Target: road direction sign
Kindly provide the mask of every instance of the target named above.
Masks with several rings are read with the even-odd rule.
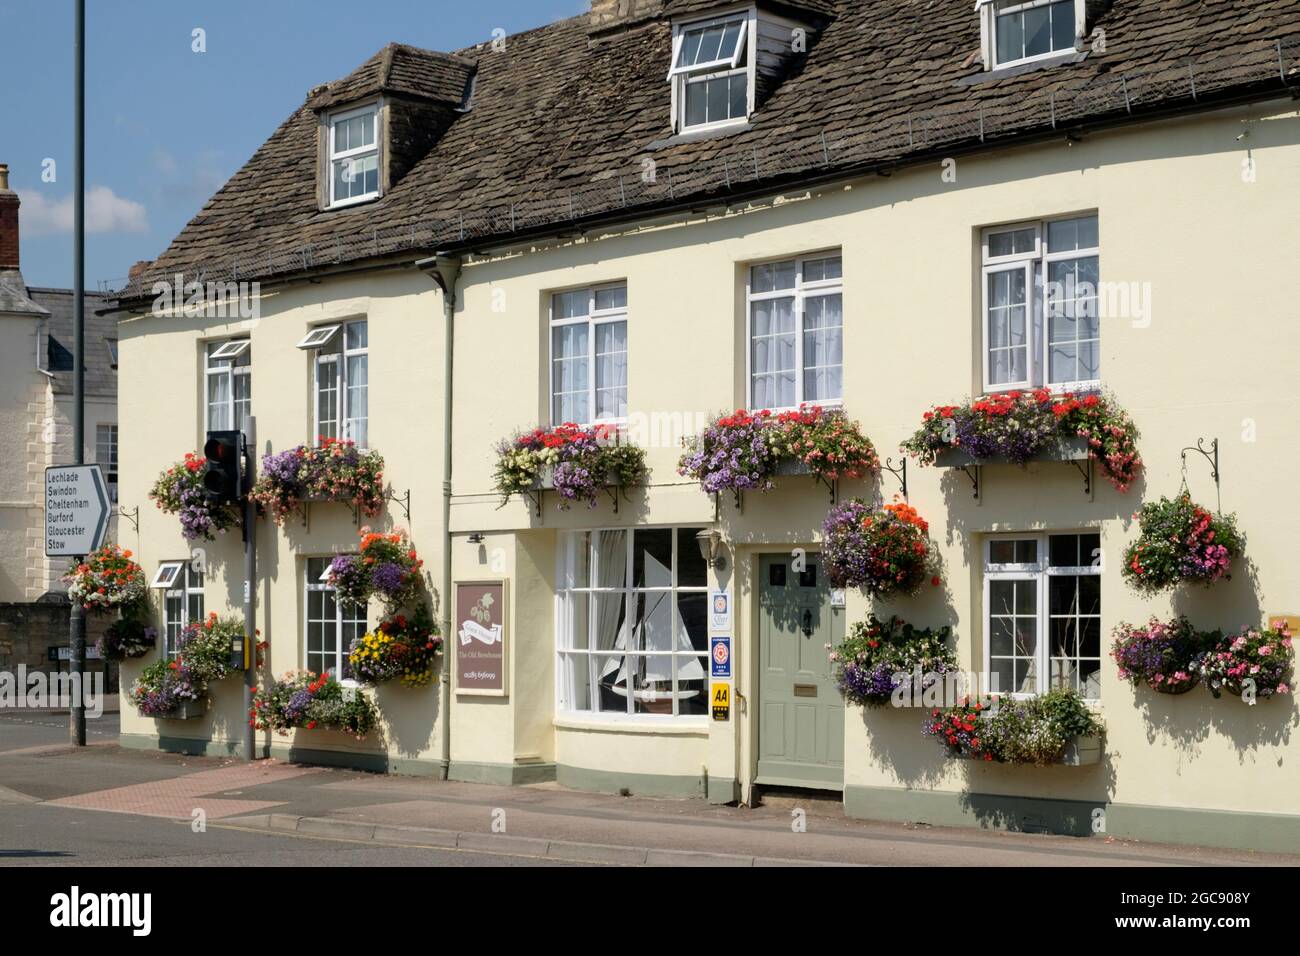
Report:
[[[45,553],[47,557],[84,556],[103,546],[107,532],[111,507],[102,471],[98,465],[76,465],[72,466],[54,466],[46,468]]]

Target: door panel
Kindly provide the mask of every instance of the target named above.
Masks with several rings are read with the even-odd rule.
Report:
[[[809,553],[804,571],[795,571],[789,554],[760,556],[758,621],[761,669],[759,677],[759,742],[758,783],[840,790],[843,784],[844,708],[833,677],[826,645],[842,643],[845,627],[842,610],[831,610],[829,586],[822,571],[820,554]]]

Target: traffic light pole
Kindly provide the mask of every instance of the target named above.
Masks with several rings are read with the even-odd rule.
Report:
[[[255,607],[256,589],[256,507],[250,493],[254,481],[255,447],[255,418],[249,415],[242,441],[243,467],[242,508],[244,552],[244,627],[247,650],[244,674],[244,715],[251,713],[256,684],[257,638]],[[246,761],[255,760],[255,729],[248,718],[244,720],[243,755]]]

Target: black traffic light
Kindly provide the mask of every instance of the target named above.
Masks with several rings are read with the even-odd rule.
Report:
[[[221,503],[239,501],[243,493],[242,443],[243,437],[241,431],[208,431],[204,450],[208,466],[204,478],[204,484],[210,500]]]

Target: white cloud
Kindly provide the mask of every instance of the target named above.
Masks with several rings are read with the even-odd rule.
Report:
[[[110,187],[93,185],[86,191],[85,212],[85,227],[88,234],[124,233],[143,233],[149,230],[146,208],[140,203],[117,196]],[[21,227],[24,235],[36,236],[72,233],[73,227],[73,199],[71,195],[57,200],[49,200],[42,193],[28,190],[20,194],[21,206]]]

